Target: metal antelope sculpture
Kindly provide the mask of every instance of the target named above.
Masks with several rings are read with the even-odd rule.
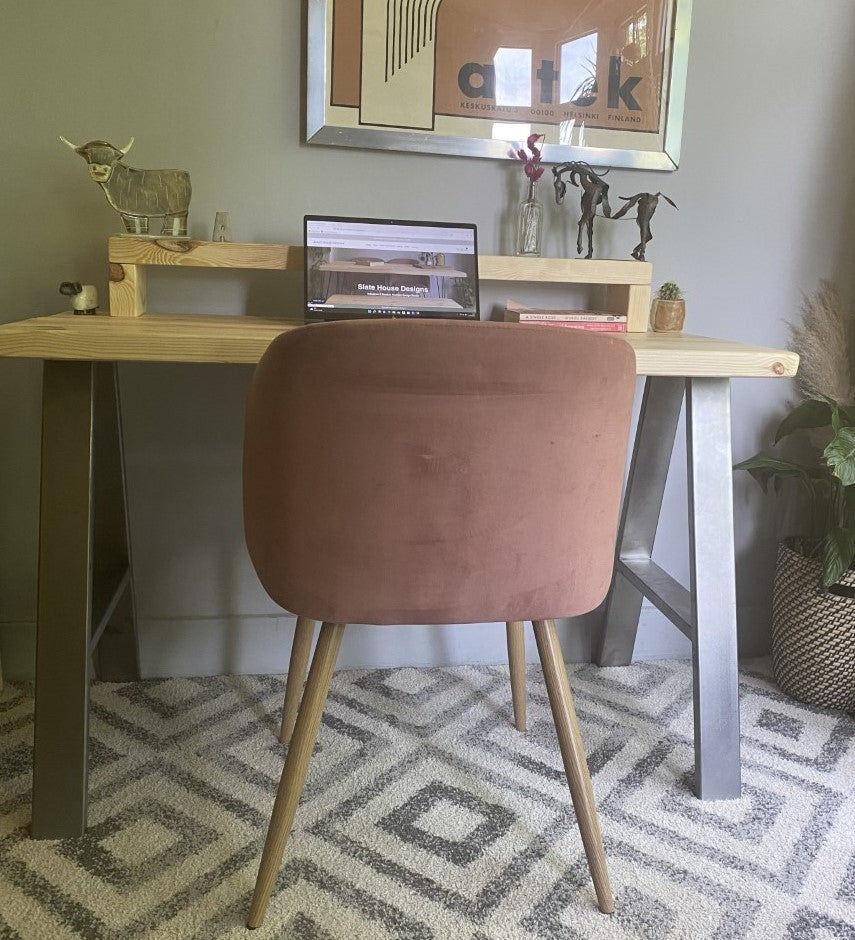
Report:
[[[586,231],[588,245],[587,260],[593,257],[593,224],[598,206],[602,207],[603,215],[608,218],[612,216],[608,198],[609,186],[603,178],[609,171],[598,173],[587,163],[578,160],[560,164],[552,169],[557,204],[561,204],[566,193],[566,183],[561,176],[567,171],[568,179],[572,185],[581,187],[581,213],[578,225],[577,246],[577,254],[582,254],[582,239],[583,227]]]
[[[636,220],[639,228],[640,242],[631,252],[632,258],[644,262],[646,245],[653,238],[650,222],[657,207],[660,196],[676,209],[676,204],[663,193],[639,193],[629,197],[620,197],[625,203],[618,212],[612,214],[608,198],[609,186],[603,178],[609,171],[597,172],[588,163],[581,161],[572,161],[560,164],[552,168],[556,202],[560,206],[566,194],[567,184],[562,175],[567,172],[569,183],[582,189],[577,245],[577,253],[582,254],[582,236],[583,228],[587,230],[588,251],[585,257],[591,259],[593,254],[593,222],[600,205],[604,217],[615,220],[625,217],[627,212],[635,206],[637,212]]]
[[[187,219],[191,194],[190,172],[184,170],[162,169],[145,170],[128,167],[120,162],[130,149],[134,141],[133,136],[124,149],[116,148],[106,141],[94,140],[78,146],[60,136],[61,141],[87,161],[91,179],[100,185],[111,207],[119,213],[129,234],[149,234],[150,219],[162,219],[160,234],[181,237],[187,237]]]
[[[646,245],[653,237],[650,225],[650,221],[658,205],[658,200],[660,196],[676,209],[678,208],[670,198],[661,192],[653,193],[642,192],[630,197],[619,197],[625,202],[620,210],[610,218],[619,219],[624,216],[633,206],[637,207],[637,215],[636,220],[639,228],[640,242],[631,252],[633,258],[644,262]]]

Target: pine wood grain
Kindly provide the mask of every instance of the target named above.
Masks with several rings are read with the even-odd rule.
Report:
[[[625,260],[615,260],[543,258],[533,258],[510,256],[483,256],[479,256],[479,275],[481,280],[494,281],[519,281],[606,285],[615,284],[649,285],[652,280],[652,266],[650,262],[640,262]]]
[[[80,360],[245,363],[256,363],[274,337],[285,331],[302,327],[302,321],[258,318],[250,316],[150,314],[135,318],[80,316],[64,313],[0,325],[0,356],[22,358]],[[799,355],[790,351],[685,334],[646,333],[624,334],[623,338],[636,350],[638,375],[657,375],[725,377],[780,377],[796,375]],[[529,325],[505,324],[504,329],[531,329]]]
[[[289,837],[297,807],[304,785],[345,626],[344,624],[326,623],[322,625],[291,742],[289,746],[272,813],[247,922],[250,928],[258,927],[263,921],[275,880],[280,868],[285,846]]]
[[[133,265],[193,266],[299,271],[303,268],[303,246],[263,243],[210,242],[168,238],[146,239],[129,236],[116,236],[109,239],[109,262]],[[648,262],[617,260],[538,258],[480,255],[479,260],[480,280],[509,281],[540,281],[588,284],[623,284],[650,285],[652,278],[652,265]]]
[[[647,331],[650,316],[651,292],[649,285],[628,284],[611,284],[606,286],[605,293],[605,309],[613,311],[627,316],[627,331],[631,333],[643,333]]]
[[[298,246],[264,243],[212,242],[168,238],[148,239],[120,236],[109,238],[108,246],[109,262],[131,265],[180,266],[303,271],[303,247]]]
[[[292,736],[303,691],[315,627],[315,621],[298,615],[296,623],[287,676],[279,739],[281,743],[288,744]]]
[[[506,623],[506,630],[512,700],[515,726],[519,732],[526,732],[526,668],[524,626],[524,621],[512,621]]]
[[[109,239],[108,252],[111,273],[110,296],[110,315],[116,317],[137,317],[145,313],[145,275],[147,266],[181,266],[302,271],[304,259],[303,246],[202,241],[187,239],[116,236]],[[652,265],[648,262],[613,260],[534,258],[510,256],[479,256],[479,281],[507,281],[607,285],[609,309],[628,315],[628,330],[642,332],[647,329]]]
[[[532,622],[567,779],[600,910],[605,914],[614,913],[615,907],[596,804],[588,766],[559,640],[553,620],[534,620]]]
[[[143,315],[146,311],[146,267],[135,265],[126,265],[116,262],[110,262],[109,269],[109,314],[114,317],[137,317]]]

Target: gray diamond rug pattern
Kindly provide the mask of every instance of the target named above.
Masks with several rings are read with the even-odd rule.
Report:
[[[740,673],[744,795],[738,801],[700,802],[693,794],[691,664],[684,662],[644,662],[624,668],[570,667],[570,677],[594,781],[617,906],[613,917],[598,912],[565,780],[540,668],[529,666],[528,732],[520,735],[511,724],[508,670],[502,666],[346,671],[335,675],[309,777],[265,924],[251,935],[259,940],[588,940],[823,940],[855,937],[855,718],[794,703],[780,694],[756,662]],[[233,938],[250,936],[243,926],[285,749],[275,740],[285,680],[279,675],[141,681],[123,684],[95,683],[92,687],[90,825],[84,838],[37,842],[28,838],[33,692],[27,685],[8,685],[0,697],[0,940],[127,940],[131,938]]]

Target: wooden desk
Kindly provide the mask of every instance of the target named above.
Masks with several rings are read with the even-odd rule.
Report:
[[[705,799],[737,797],[741,792],[737,682],[737,647],[732,500],[729,379],[734,376],[775,377],[795,375],[799,357],[790,352],[682,334],[628,333],[625,338],[636,350],[638,373],[647,377],[631,462],[620,529],[616,578],[609,598],[599,662],[607,666],[630,663],[643,596],[647,597],[693,642],[694,674],[696,793]],[[80,835],[86,827],[88,775],[88,670],[92,639],[94,462],[97,405],[116,409],[110,362],[255,363],[277,334],[299,327],[299,323],[250,317],[148,315],[129,318],[59,314],[0,326],[0,356],[44,359],[42,464],[33,807],[33,837],[54,838]],[[691,584],[688,590],[650,560],[681,405],[685,396],[687,412],[688,487]]]
[[[182,315],[152,314],[136,317],[85,316],[62,313],[0,325],[0,357],[74,361],[126,361],[255,364],[272,340],[283,332],[303,326],[302,321],[244,316],[194,314]],[[626,333],[625,338],[636,351],[638,375],[697,377],[773,377],[795,376],[799,358],[794,352],[680,333]]]

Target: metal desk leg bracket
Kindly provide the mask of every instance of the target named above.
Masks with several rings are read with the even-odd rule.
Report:
[[[98,502],[114,509],[103,513],[96,530],[94,487],[96,466],[104,464],[101,453],[120,444],[115,397],[115,366],[106,363],[45,361],[43,377],[43,415],[36,671],[36,690],[32,828],[33,838],[61,838],[81,835],[86,828],[88,771],[88,716],[93,598],[93,581],[107,586],[109,579],[102,573],[116,568],[117,558],[101,558],[94,579],[93,544],[108,545],[102,530],[120,527],[127,549],[123,486],[118,521],[113,500]],[[116,579],[120,586],[106,602],[107,611],[97,615],[106,622],[117,606],[116,593],[129,585],[129,575],[123,570]],[[96,400],[104,409],[105,434],[96,431]],[[116,467],[115,457],[107,459],[106,465]]]
[[[631,663],[643,598],[641,590],[628,578],[629,572],[622,567],[621,561],[650,562],[657,527],[685,388],[685,379],[680,377],[648,377],[645,385],[627,481],[618,539],[618,565],[607,605],[598,662],[602,666],[627,665]]]
[[[736,798],[741,790],[738,700],[737,643],[734,564],[729,379],[652,377],[647,379],[630,467],[619,535],[615,579],[607,606],[599,660],[600,665],[625,665],[631,661],[642,601],[645,596],[692,641],[694,681],[695,789],[701,799]],[[691,589],[687,590],[650,559],[684,390],[687,402],[686,421],[688,473]]]
[[[741,783],[737,642],[730,407],[730,382],[724,378],[695,378],[687,381],[687,437],[692,621],[695,626],[693,641],[695,757],[695,787],[701,799],[723,799],[740,797]]]

